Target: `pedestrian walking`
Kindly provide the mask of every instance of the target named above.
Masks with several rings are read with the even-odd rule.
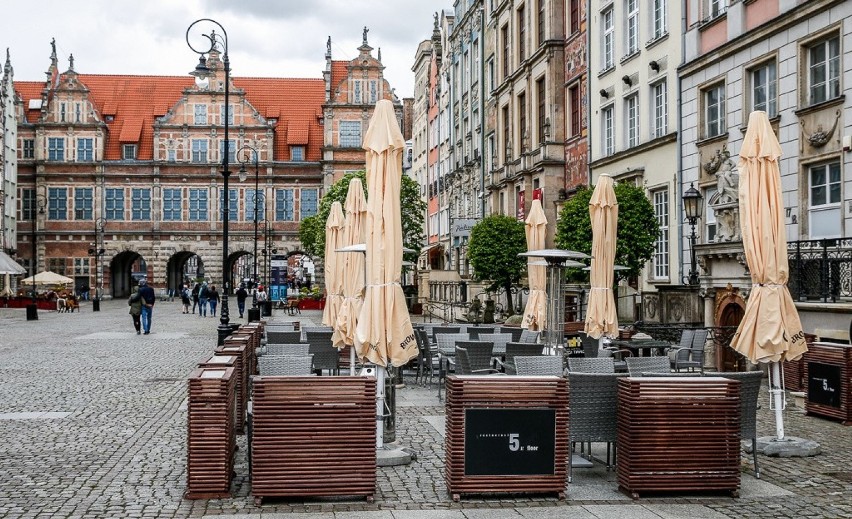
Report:
[[[206,282],[202,282],[201,286],[199,290],[199,307],[198,305],[199,316],[206,316],[207,312],[208,300],[207,302],[208,294],[208,287]]]
[[[195,283],[191,292],[192,304],[192,313],[194,314],[197,306],[199,302],[199,297],[200,285],[199,283]]]
[[[133,294],[129,297],[128,304],[130,306],[129,313],[132,318],[134,327],[137,335],[141,334],[141,325],[142,299],[139,290],[140,287],[137,287]]]
[[[208,299],[208,302],[210,306],[211,316],[214,317],[216,316],[216,311],[220,298],[219,294],[215,286],[216,285],[211,285],[207,295]]]
[[[153,307],[156,301],[156,295],[152,287],[148,286],[147,282],[144,279],[140,281],[140,286],[138,291],[142,299],[141,322],[143,330],[143,334],[150,334]]]
[[[180,291],[180,296],[183,307],[183,314],[189,314],[189,308],[190,304],[191,296],[188,286],[183,285]]]
[[[245,308],[245,304],[248,294],[244,283],[241,283],[236,293],[239,315],[240,318],[243,318]]]

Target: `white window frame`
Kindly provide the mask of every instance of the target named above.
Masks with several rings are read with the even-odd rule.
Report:
[[[752,111],[760,110],[766,112],[769,118],[773,118],[777,116],[777,92],[778,86],[777,69],[777,65],[774,59],[752,67],[749,71],[749,76]],[[757,98],[763,97],[762,103],[758,104]]]
[[[207,104],[194,104],[194,125],[207,125],[208,123]]]
[[[651,119],[652,123],[651,134],[651,138],[658,138],[664,136],[667,132],[668,115],[667,98],[667,82],[664,80],[651,85]]]
[[[652,202],[654,209],[655,217],[659,226],[659,233],[655,240],[653,260],[653,278],[656,280],[667,280],[670,275],[669,252],[669,220],[670,216],[669,205],[669,192],[667,187],[663,189],[656,190],[651,193]]]
[[[726,108],[725,83],[718,83],[702,90],[703,104],[704,134],[704,138],[710,138],[722,135],[727,132],[726,123]],[[718,93],[715,101],[710,100],[711,94],[714,92]],[[715,131],[711,131],[712,126],[716,127]],[[715,110],[715,117],[711,114]]]
[[[191,163],[207,163],[209,160],[209,143],[207,139],[191,139]]]
[[[136,144],[122,144],[122,160],[136,160],[137,158],[138,148]]]
[[[625,0],[625,55],[629,56],[639,51],[639,0]]]
[[[640,128],[638,94],[635,93],[625,98],[626,139],[628,149],[639,145],[639,134]]]
[[[601,66],[602,70],[607,70],[614,67],[614,46],[615,42],[614,23],[614,9],[611,7],[601,13],[602,39],[601,45],[602,55],[602,61]]]
[[[834,34],[807,46],[807,83],[808,105],[812,105],[836,98],[841,94],[840,79],[842,74],[841,63],[840,38],[838,34]],[[822,46],[826,57],[821,61],[815,63],[813,53]],[[823,81],[815,81],[814,76],[821,70],[824,77]],[[834,49],[835,54],[831,55]]]
[[[362,144],[361,140],[363,139],[362,132],[362,125],[360,121],[347,121],[343,120],[339,122],[338,135],[338,146],[346,148],[359,148]],[[357,144],[352,140],[356,135],[354,130],[357,126]],[[348,128],[344,132],[344,125]]]
[[[704,220],[705,226],[704,243],[715,243],[718,230],[716,216],[711,204],[711,199],[715,196],[718,191],[716,187],[709,187],[704,190]]]
[[[653,39],[657,39],[667,34],[667,4],[668,0],[653,0],[652,17]]]
[[[604,156],[608,156],[613,154],[615,150],[614,135],[614,105],[609,105],[601,109],[601,146]]]
[[[729,5],[729,0],[708,0],[708,19],[714,19],[726,13]]]
[[[836,238],[841,238],[842,207],[843,197],[842,189],[843,183],[842,165],[839,160],[809,165],[807,171],[809,214],[809,234],[811,239]],[[835,225],[830,225],[830,232],[822,232],[821,228],[816,230],[814,223],[819,217],[836,218]],[[823,203],[818,204],[814,202],[814,191],[815,187],[821,187],[825,190]],[[824,168],[824,180],[819,186],[814,185],[814,171],[820,168]],[[831,187],[837,187],[836,201],[831,200]],[[831,173],[835,167],[837,173],[836,180],[832,180]]]

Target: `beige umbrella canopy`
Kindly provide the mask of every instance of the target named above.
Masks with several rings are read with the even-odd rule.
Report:
[[[322,323],[332,327],[336,324],[337,316],[343,300],[343,272],[342,257],[334,251],[342,246],[344,219],[341,203],[336,201],[332,204],[326,224],[325,258],[324,256],[325,282],[327,293],[326,302],[323,313]]]
[[[546,278],[546,266],[542,265],[540,260],[528,256],[528,276],[530,292],[522,322],[522,327],[534,330],[542,330],[546,324],[547,309]],[[525,222],[525,230],[527,242],[527,251],[533,251],[545,249],[545,243],[547,220],[542,207],[540,199],[535,199],[532,203],[530,213]]]
[[[338,252],[344,265],[343,270],[343,294],[344,298],[338,315],[333,338],[334,345],[338,348],[342,348],[347,345],[352,346],[355,341],[357,319],[362,305],[364,285],[364,254],[357,252],[342,253]],[[345,218],[342,243],[343,247],[364,243],[364,228],[366,217],[366,202],[364,198],[363,186],[360,178],[354,178],[350,181],[344,206],[345,210]]]
[[[0,250],[0,275],[4,275],[9,274],[14,275],[18,275],[26,273],[26,269],[25,269],[18,263],[8,255]]]
[[[752,363],[771,362],[769,381],[776,421],[776,438],[782,441],[785,437],[783,421],[784,390],[779,361],[799,359],[807,350],[802,325],[787,286],[789,270],[778,160],[781,155],[781,148],[764,111],[751,112],[741,149],[738,167],[740,175],[739,186],[739,207],[743,247],[753,284],[743,317],[730,346],[747,357]]]
[[[357,344],[359,356],[381,366],[402,366],[419,354],[401,285],[402,248],[402,230],[400,200],[401,178],[401,164],[404,142],[392,104],[389,100],[380,100],[377,104],[364,138],[368,193],[366,227],[366,289],[364,301],[357,323]]]
[[[807,350],[801,323],[787,286],[789,271],[778,158],[781,154],[781,148],[764,112],[752,112],[750,116],[738,163],[739,174],[739,206],[743,245],[753,285],[742,320],[730,346],[745,356],[753,363],[796,360]]]
[[[601,175],[590,200],[590,213],[593,236],[590,281],[591,287],[589,297],[585,328],[587,334],[596,339],[602,336],[615,337],[618,332],[617,312],[612,287],[614,283],[614,263],[616,247],[618,208],[612,178],[607,175]]]
[[[29,284],[44,285],[63,285],[73,283],[73,280],[69,278],[50,271],[44,271],[32,276],[24,279],[19,282],[23,285]]]

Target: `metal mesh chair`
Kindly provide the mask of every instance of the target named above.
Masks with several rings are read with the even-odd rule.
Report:
[[[648,372],[655,373],[653,372],[666,373],[670,371],[669,358],[658,356],[652,357],[629,357],[625,359],[629,375],[634,377],[639,376],[644,376],[641,374]]]
[[[539,331],[531,331],[527,329],[523,329],[520,337],[518,342],[525,343],[537,343],[540,333]]]
[[[741,413],[740,422],[741,436],[742,440],[751,439],[752,447],[753,460],[756,478],[760,479],[760,473],[756,445],[756,420],[758,401],[763,374],[761,371],[751,371],[749,372],[729,372],[714,374],[716,375],[740,381],[740,393]]]
[[[512,335],[510,342],[519,342],[523,331],[523,329],[518,327],[510,327],[501,326],[499,329],[499,333],[508,333]]]
[[[290,344],[267,344],[265,355],[292,355],[303,356],[309,354],[309,345],[304,343],[294,343]]]
[[[292,330],[288,331],[280,330],[266,330],[267,344],[289,344],[301,342],[301,332]]]
[[[613,359],[610,357],[602,357],[600,358],[568,358],[568,368],[570,372],[581,373],[615,373],[615,368]]]
[[[258,359],[258,364],[259,374],[263,376],[303,376],[311,374],[312,366],[312,355],[264,355]]]
[[[544,355],[538,356],[514,356],[514,362],[517,376],[562,376],[564,371],[562,356]]]
[[[568,379],[569,393],[569,439],[571,443],[580,442],[607,442],[607,466],[610,467],[610,456],[611,448],[617,438],[617,388],[618,378],[626,374],[604,373],[581,373],[573,371],[569,365]],[[572,479],[572,466],[569,455],[569,484]],[[569,358],[569,363],[574,360],[598,360],[596,359],[587,359]]]
[[[503,333],[492,333],[490,334],[480,334],[477,340],[489,342],[493,343],[493,355],[505,355],[506,351],[506,346],[508,342],[511,342],[511,334]],[[472,335],[470,339],[474,339]]]

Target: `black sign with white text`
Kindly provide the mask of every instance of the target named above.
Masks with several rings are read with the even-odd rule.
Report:
[[[808,390],[807,397],[810,402],[829,406],[837,408],[841,408],[841,366],[824,364],[815,362],[808,362]]]
[[[552,409],[465,409],[465,476],[517,475],[554,475],[556,411]]]

